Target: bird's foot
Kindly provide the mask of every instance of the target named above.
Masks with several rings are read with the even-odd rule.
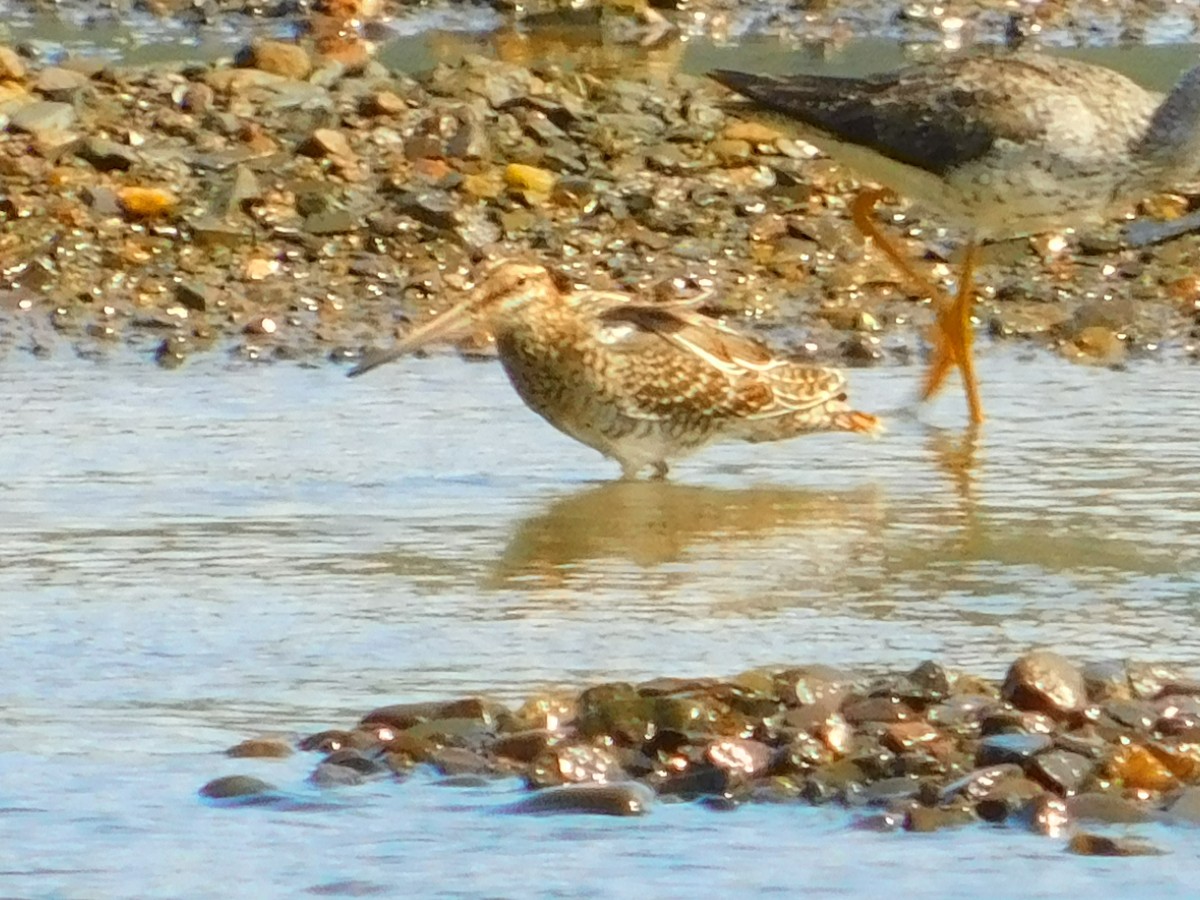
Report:
[[[960,276],[958,292],[952,301],[942,303],[936,314],[933,359],[924,379],[920,395],[922,401],[930,399],[941,390],[950,372],[956,368],[960,373],[967,398],[971,423],[978,425],[985,420],[974,368],[973,351],[974,329],[972,321],[974,262],[976,249],[973,244],[968,246],[966,259]]]

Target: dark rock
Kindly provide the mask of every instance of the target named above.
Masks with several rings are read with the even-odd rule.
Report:
[[[668,795],[686,798],[693,798],[705,795],[728,795],[734,787],[739,784],[730,771],[713,765],[699,765],[690,767],[685,772],[669,775],[661,780],[651,781],[659,795]]]
[[[351,745],[352,741],[351,732],[339,730],[327,730],[305,737],[299,742],[298,747],[303,752],[318,752],[329,753]]]
[[[1082,755],[1062,749],[1054,749],[1037,756],[1027,768],[1029,775],[1050,790],[1064,797],[1073,796],[1081,790],[1095,767],[1094,761]]]
[[[985,737],[980,742],[977,749],[975,762],[977,766],[984,767],[1005,763],[1013,763],[1024,766],[1026,762],[1052,746],[1052,738],[1043,734],[999,734]]]
[[[941,808],[917,807],[908,812],[904,824],[905,830],[918,833],[927,833],[945,829],[965,826],[979,821],[971,809],[964,807]]]
[[[397,704],[378,708],[366,714],[360,721],[361,726],[386,726],[394,730],[406,730],[416,725],[436,719],[471,719],[483,724],[494,722],[497,706],[479,698],[466,698],[446,702],[432,702]]]
[[[1159,848],[1144,839],[1129,837],[1116,837],[1082,832],[1073,836],[1068,843],[1068,851],[1077,855],[1098,856],[1132,856],[1165,855],[1166,851]]]
[[[268,782],[252,776],[240,775],[232,775],[218,778],[207,783],[199,790],[199,794],[204,797],[217,800],[243,800],[258,798],[265,800],[273,799],[277,792],[277,788]]]
[[[258,738],[244,741],[226,750],[226,756],[238,758],[285,758],[292,755],[294,751],[287,741],[277,738]]]
[[[842,707],[841,713],[851,725],[860,725],[866,722],[878,722],[895,723],[911,720],[915,715],[911,707],[894,697],[872,697],[848,703]]]
[[[970,802],[975,802],[986,795],[999,782],[1006,779],[1023,777],[1022,768],[1012,764],[1002,764],[974,770],[942,786],[938,793],[938,801],[943,804],[955,798],[960,797]]]
[[[506,807],[503,811],[512,814],[576,814],[630,816],[645,814],[653,804],[654,795],[651,790],[635,782],[622,782],[611,784],[579,784],[545,789]]]
[[[484,757],[479,754],[464,748],[445,747],[435,750],[428,755],[426,762],[432,765],[441,773],[449,776],[469,774],[476,775],[492,774],[496,771],[494,766]]]
[[[1000,780],[975,802],[975,809],[980,818],[990,822],[1001,823],[1026,806],[1031,800],[1044,794],[1042,786],[1027,778],[1013,777]]]

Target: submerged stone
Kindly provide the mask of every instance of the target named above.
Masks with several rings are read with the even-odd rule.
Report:
[[[249,798],[262,797],[275,794],[278,790],[275,785],[253,776],[241,775],[231,775],[214,779],[200,788],[199,794],[204,797],[217,800],[244,800]]]
[[[574,814],[628,816],[642,815],[648,812],[654,801],[653,791],[635,782],[623,782],[611,784],[581,784],[544,789],[501,810],[511,814]]]

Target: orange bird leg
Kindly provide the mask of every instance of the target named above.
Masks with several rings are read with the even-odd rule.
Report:
[[[861,233],[872,240],[880,250],[920,293],[929,297],[937,304],[942,295],[938,288],[917,272],[908,261],[884,235],[870,216],[878,202],[885,197],[891,195],[890,191],[875,189],[862,189],[851,204],[852,221]]]
[[[920,399],[928,400],[940,390],[951,369],[958,368],[962,376],[972,423],[979,424],[985,420],[974,370],[972,350],[973,334],[971,315],[973,296],[973,280],[977,247],[973,242],[967,245],[965,259],[956,296],[952,301],[927,279],[920,275],[877,227],[871,215],[877,203],[891,192],[885,190],[863,189],[856,197],[851,206],[852,220],[861,233],[873,240],[877,246],[918,291],[930,297],[937,310],[936,315],[934,359],[925,377]]]
[[[974,272],[978,246],[972,242],[967,245],[957,292],[952,302],[946,302],[946,298],[935,298],[939,305],[936,316],[934,357],[925,378],[921,394],[921,400],[928,400],[940,390],[951,369],[957,368],[960,372],[967,400],[971,422],[978,425],[985,420],[974,369],[973,354],[973,327],[971,319],[974,294]]]

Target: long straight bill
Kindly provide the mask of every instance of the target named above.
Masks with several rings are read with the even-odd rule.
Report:
[[[469,310],[472,301],[467,300],[440,314],[403,337],[396,345],[390,348],[373,350],[365,354],[360,363],[348,372],[348,377],[357,377],[375,368],[419,349],[426,345],[464,330],[471,322]]]

